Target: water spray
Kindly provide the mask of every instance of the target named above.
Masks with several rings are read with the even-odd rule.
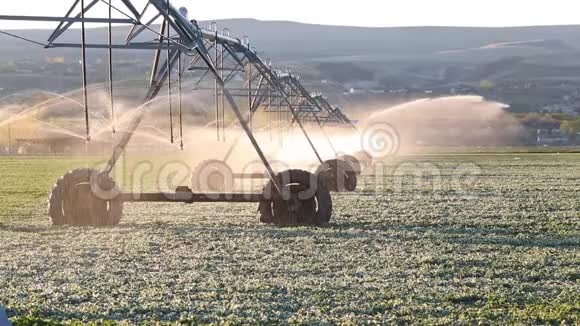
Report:
[[[331,212],[331,199],[327,183],[322,174],[314,175],[307,171],[291,170],[276,173],[259,144],[253,131],[253,115],[264,102],[264,93],[270,94],[274,93],[278,100],[278,108],[281,123],[283,111],[298,126],[319,163],[324,163],[306,128],[303,113],[304,105],[298,102],[300,94],[294,94],[271,69],[271,63],[265,64],[250,45],[249,38],[239,39],[217,33],[217,27],[212,31],[200,28],[194,20],[190,21],[170,4],[170,0],[148,0],[142,12],[137,11],[131,0],[120,0],[129,13],[121,10],[105,0],[94,1],[86,8],[81,0],[81,14],[75,18],[70,16],[76,2],[66,16],[56,20],[61,24],[49,39],[50,48],[79,47],[74,43],[59,43],[55,41],[75,22],[81,22],[81,45],[83,72],[83,87],[87,143],[90,139],[89,112],[87,90],[86,49],[94,48],[155,50],[149,89],[144,104],[140,106],[116,145],[106,167],[101,171],[86,169],[75,170],[63,176],[66,182],[55,185],[50,198],[50,214],[54,224],[94,224],[98,225],[115,224],[119,222],[123,202],[148,201],[182,202],[191,203],[199,201],[258,202],[262,221],[282,226],[295,225],[323,225],[329,221]],[[188,56],[201,63],[204,71],[201,81],[206,74],[213,77],[223,99],[229,106],[264,167],[268,181],[262,193],[216,193],[214,197],[207,193],[195,193],[187,187],[180,187],[173,193],[150,193],[124,194],[117,191],[113,180],[109,175],[142,121],[145,112],[152,104],[166,82],[168,86],[170,130],[171,143],[174,142],[172,99],[172,69],[178,64],[178,86],[181,93],[181,61],[182,55]],[[131,24],[132,28],[125,44],[95,44],[86,42],[85,22]],[[86,18],[84,13],[99,1],[122,14],[125,19],[101,18]],[[247,90],[241,92],[229,86],[236,72],[246,73],[247,79]],[[145,30],[155,33],[160,39],[149,42],[133,41]],[[244,116],[234,98],[238,96],[246,96],[250,115]],[[225,106],[222,103],[222,116],[219,112],[219,98],[216,96],[216,123],[223,126]],[[180,142],[182,147],[183,136],[181,94],[179,98]],[[156,11],[154,18],[145,23],[141,21],[149,7]],[[317,191],[306,198],[299,197],[301,189],[310,189],[314,187]],[[225,55],[233,66],[229,75],[224,78]],[[208,43],[222,49],[221,53],[216,48],[215,63],[211,57]],[[158,33],[150,27],[159,18],[163,19]],[[99,198],[93,187],[106,192],[108,196]],[[164,49],[167,54],[164,64],[160,64],[161,53]],[[72,193],[87,200],[70,201]],[[315,120],[321,125],[319,116],[321,110],[314,110]],[[17,16],[18,19],[31,20],[40,18]],[[256,86],[252,82],[259,77],[260,81]],[[89,202],[96,205],[87,206]]]

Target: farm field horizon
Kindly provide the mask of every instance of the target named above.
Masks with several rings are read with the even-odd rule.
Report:
[[[198,203],[194,204],[126,203],[120,225],[109,227],[51,227],[46,206],[48,192],[56,180],[68,170],[94,164],[101,157],[0,157],[0,306],[5,307],[14,324],[95,322],[126,323],[153,322],[167,323],[300,324],[424,323],[549,324],[580,324],[580,153],[526,153],[523,149],[499,148],[484,152],[439,150],[430,154],[402,156],[379,162],[362,173],[357,192],[333,194],[334,213],[327,227],[278,228],[258,222],[257,204]],[[123,189],[133,184],[134,168],[127,168],[115,177],[124,180]],[[154,172],[140,181],[144,189],[151,189],[156,183]],[[157,168],[165,163],[160,158],[153,163]],[[137,162],[130,159],[126,166],[134,167]]]

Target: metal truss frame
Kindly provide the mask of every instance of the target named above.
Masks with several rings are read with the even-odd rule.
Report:
[[[142,9],[138,10],[131,0],[80,0],[74,0],[64,17],[28,16],[12,16],[0,15],[0,20],[39,21],[53,21],[59,23],[46,42],[45,48],[80,48],[82,56],[82,70],[87,142],[90,138],[89,104],[87,100],[86,60],[86,49],[109,49],[109,89],[111,97],[111,115],[114,123],[114,111],[112,78],[113,72],[113,50],[153,50],[154,55],[148,92],[144,101],[146,106],[158,95],[164,86],[168,86],[168,97],[172,96],[172,73],[177,70],[179,102],[180,135],[183,136],[181,107],[182,75],[187,72],[196,78],[193,89],[204,89],[207,80],[214,82],[213,89],[215,94],[216,124],[219,139],[225,139],[225,107],[230,107],[266,169],[267,174],[279,190],[274,171],[260,147],[252,131],[252,117],[260,110],[281,116],[285,112],[291,119],[289,126],[298,125],[319,162],[323,161],[305,127],[305,123],[315,123],[322,128],[329,125],[344,125],[354,127],[351,122],[338,108],[333,108],[323,96],[310,94],[295,75],[273,70],[271,61],[265,62],[251,46],[247,36],[243,40],[229,36],[229,30],[218,32],[216,23],[208,29],[199,27],[195,20],[188,20],[186,13],[173,7],[169,0],[148,0]],[[122,135],[103,173],[110,173],[142,120],[144,110],[141,110]],[[85,36],[85,23],[108,23],[108,41],[104,43],[88,43]],[[112,43],[112,24],[130,24],[131,28],[123,44]],[[75,23],[80,23],[82,35],[80,43],[59,42],[60,37]],[[108,17],[93,18],[85,15],[99,4],[108,6]],[[169,112],[171,131],[171,141],[174,142],[173,121],[173,110],[170,105]],[[242,113],[240,99],[248,109],[247,117]],[[148,41],[141,40],[148,35],[154,35],[153,39]],[[115,19],[113,13],[123,16]],[[153,27],[160,23],[158,31]],[[113,122],[113,132],[117,132]]]

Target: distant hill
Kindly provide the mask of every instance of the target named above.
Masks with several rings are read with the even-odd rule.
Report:
[[[316,84],[323,78],[336,83],[347,89],[351,87],[400,88],[423,89],[451,88],[460,85],[478,86],[483,81],[488,79],[497,84],[508,81],[561,80],[576,80],[580,75],[580,26],[549,26],[502,28],[430,27],[371,28],[317,25],[282,21],[261,21],[250,19],[217,20],[220,29],[227,27],[239,38],[248,35],[251,43],[264,58],[271,58],[280,67],[289,66],[306,80]],[[66,63],[74,67],[78,66],[79,53],[77,49],[45,49],[0,35],[0,69],[13,61],[44,63],[51,57],[63,57]],[[59,91],[77,86],[75,70],[60,75],[52,72],[39,79],[38,73],[30,75],[19,73],[11,74],[5,70],[0,76],[0,88],[4,88],[4,93],[25,88],[41,88]],[[144,78],[153,54],[143,51],[114,51],[119,75],[126,77]],[[25,37],[40,41],[46,40],[51,31],[45,30],[23,30],[14,32]],[[89,29],[87,40],[106,41],[106,29]],[[104,50],[90,50],[89,62],[101,62],[107,57]],[[129,27],[114,27],[114,40],[121,43],[124,39]],[[79,30],[72,30],[62,35],[63,41],[79,41]],[[92,82],[104,80],[106,70],[95,68]],[[210,26],[208,21],[199,23],[203,26]]]
[[[369,58],[378,56],[385,58],[404,58],[408,55],[418,56],[431,55],[462,49],[484,48],[493,49],[501,48],[524,49],[533,47],[542,48],[547,51],[580,50],[580,26],[552,26],[530,27],[495,28],[441,27],[408,27],[374,28],[316,25],[282,21],[262,21],[251,19],[217,20],[219,28],[227,27],[240,38],[247,34],[252,44],[276,59],[285,60],[315,59],[320,60],[336,60],[341,57],[346,58],[352,57]],[[14,32],[26,37],[41,41],[49,37],[50,31],[44,30],[26,30]],[[1,36],[3,50],[23,47],[21,41]],[[88,34],[88,40],[106,39],[106,29],[91,29]],[[129,28],[118,26],[115,30],[115,41],[122,41]],[[78,40],[78,30],[63,34],[63,40]],[[209,22],[199,22],[203,26],[209,26]]]

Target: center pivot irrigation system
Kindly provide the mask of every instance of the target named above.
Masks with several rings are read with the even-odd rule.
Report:
[[[84,168],[71,171],[60,178],[52,189],[49,199],[49,214],[54,225],[115,225],[120,221],[124,202],[259,202],[260,221],[281,226],[310,225],[323,225],[330,220],[332,212],[331,191],[355,191],[357,176],[365,166],[371,163],[372,157],[363,151],[348,155],[339,155],[324,127],[329,126],[344,126],[356,132],[356,128],[340,109],[329,104],[324,96],[309,93],[300,82],[298,77],[288,72],[274,71],[270,60],[263,61],[251,46],[248,38],[239,39],[229,36],[229,30],[218,32],[215,22],[207,29],[199,27],[195,20],[189,20],[186,8],[177,9],[167,0],[148,0],[140,11],[131,0],[75,0],[64,17],[27,16],[0,16],[0,20],[53,21],[59,23],[45,44],[23,38],[7,32],[2,33],[51,48],[81,48],[83,95],[87,143],[91,136],[87,87],[86,49],[109,49],[109,83],[112,129],[119,134],[117,143],[107,164],[102,170]],[[177,138],[183,150],[182,96],[183,76],[186,71],[193,76],[195,90],[203,89],[202,82],[208,79],[214,83],[217,139],[226,139],[225,111],[228,106],[265,167],[265,174],[253,175],[234,174],[226,163],[241,136],[237,136],[225,158],[212,164],[202,164],[193,171],[192,188],[198,190],[197,181],[202,175],[217,173],[220,177],[214,179],[212,193],[195,192],[186,186],[178,187],[174,193],[121,193],[110,174],[143,118],[146,109],[166,85],[169,99],[170,140],[173,144]],[[116,130],[115,121],[113,75],[113,50],[149,50],[154,52],[149,89],[142,106],[125,130]],[[315,173],[299,170],[275,171],[255,138],[252,126],[254,114],[260,110],[268,114],[270,133],[275,119],[279,126],[284,120],[289,127],[298,126],[320,166]],[[259,177],[269,179],[261,193],[233,193],[228,186],[235,177]],[[337,154],[335,159],[323,160],[307,131],[306,123],[319,128],[330,148]],[[86,40],[85,23],[108,24],[108,43],[91,43]],[[114,44],[112,40],[112,24],[129,24],[131,28],[124,44]],[[81,43],[61,43],[58,38],[75,23],[80,23]],[[98,4],[108,6],[108,18],[87,17],[87,12]],[[174,111],[171,100],[174,85],[178,93],[178,137],[174,131]],[[247,102],[248,113],[244,115],[237,104]],[[154,35],[154,39],[143,41],[146,34]]]

